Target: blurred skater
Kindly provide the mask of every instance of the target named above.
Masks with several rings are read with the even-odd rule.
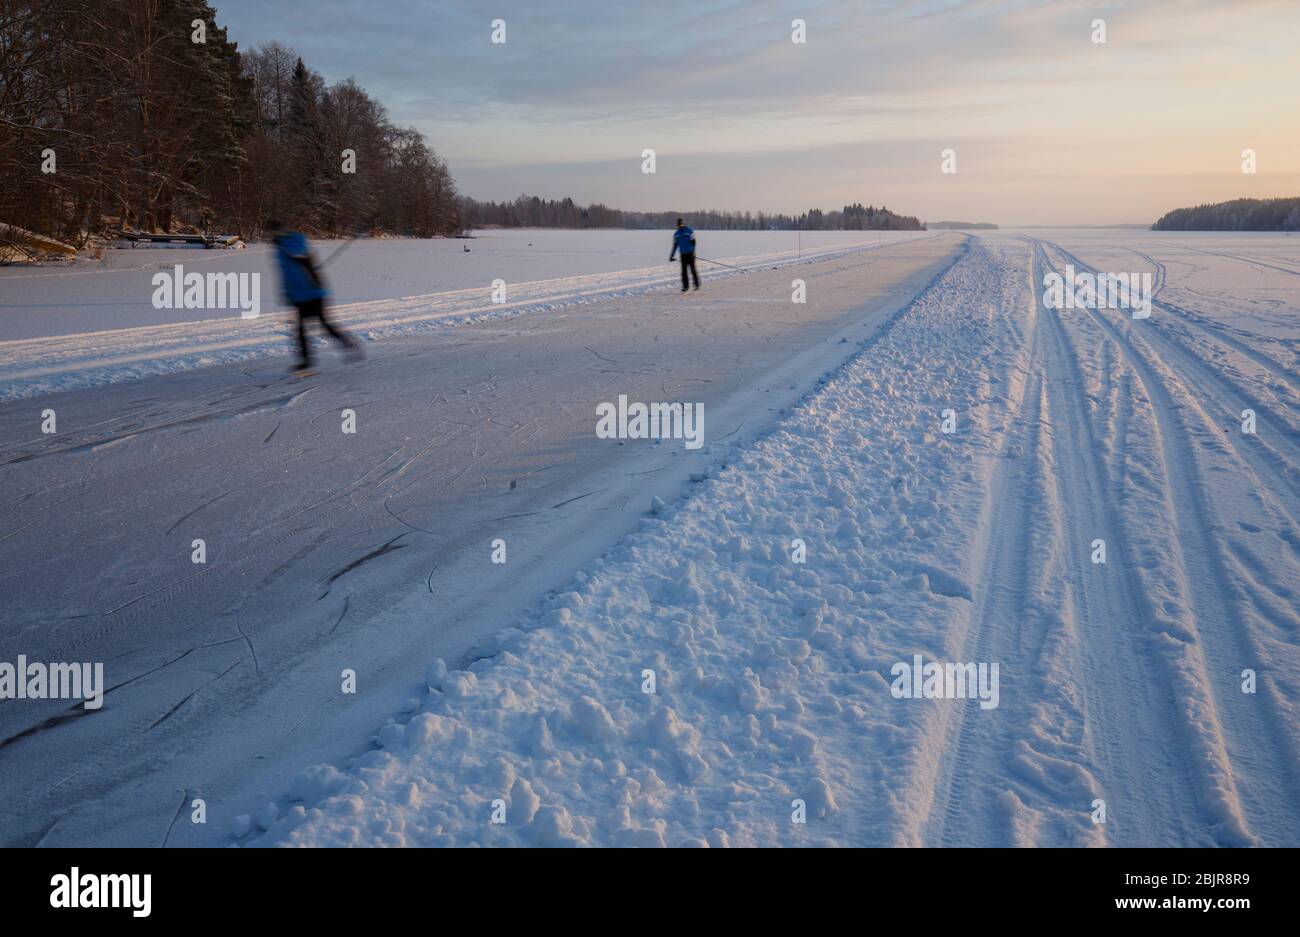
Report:
[[[325,315],[324,304],[329,295],[319,271],[312,259],[308,242],[303,234],[285,229],[279,221],[269,221],[267,228],[273,237],[282,278],[283,291],[286,301],[295,307],[297,314],[297,334],[300,360],[293,370],[299,374],[312,372],[312,359],[306,328],[308,319],[317,319],[325,332],[347,350],[349,361],[360,360],[364,355],[358,342],[334,326]]]

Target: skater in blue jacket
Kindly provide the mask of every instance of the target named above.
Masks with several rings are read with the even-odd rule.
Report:
[[[672,251],[670,255],[670,264],[675,256],[680,252],[682,285],[682,292],[687,291],[689,287],[688,272],[693,276],[696,291],[701,287],[695,261],[695,239],[693,229],[686,225],[682,219],[678,217],[674,234]]]
[[[312,366],[311,353],[306,332],[307,319],[316,318],[328,334],[347,349],[350,361],[364,357],[359,344],[350,336],[336,328],[324,314],[324,302],[329,294],[312,259],[308,242],[302,233],[287,230],[277,221],[270,221],[267,227],[274,240],[282,281],[285,300],[296,308],[297,314],[297,334],[300,357],[294,370],[298,372],[310,371]]]

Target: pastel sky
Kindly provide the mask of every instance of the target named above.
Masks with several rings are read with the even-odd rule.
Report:
[[[1096,3],[1079,0],[811,0],[802,3],[761,0],[313,0],[210,0],[242,49],[272,39],[291,47],[330,82],[352,76],[387,107],[394,121],[421,129],[448,162],[462,192],[480,198],[511,198],[523,192],[642,210],[712,208],[795,212],[863,201],[921,217],[1017,224],[1149,223],[1168,209],[1231,197],[1300,196],[1300,4],[1293,0],[1182,0]],[[641,151],[657,151],[657,173],[641,173]],[[1242,174],[1241,150],[1257,153],[1257,174]],[[957,173],[940,172],[945,147],[957,151]],[[506,44],[491,43],[491,21],[506,20]],[[806,21],[806,44],[791,42],[793,19]],[[1107,43],[1094,44],[1092,21],[1104,19]]]

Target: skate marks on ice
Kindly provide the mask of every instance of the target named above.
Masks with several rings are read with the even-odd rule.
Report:
[[[287,355],[291,320],[281,313],[267,313],[252,321],[231,317],[0,342],[0,400],[12,400],[65,390],[87,388],[191,369]],[[427,332],[465,324],[493,322],[529,313],[549,312],[662,291],[675,286],[678,275],[666,266],[509,283],[503,301],[497,302],[490,286],[331,306],[331,318],[340,328],[370,341]],[[880,242],[821,245],[805,252],[779,251],[724,258],[734,269],[712,268],[706,278],[713,283],[781,267],[796,267],[890,249],[943,235],[902,232]],[[0,278],[0,297],[10,287]]]
[[[154,844],[174,814],[173,791],[203,785],[218,839],[231,787],[262,776],[258,763],[304,762],[355,750],[418,683],[428,656],[500,628],[499,602],[526,607],[639,523],[650,490],[672,500],[696,466],[679,447],[604,446],[592,433],[594,403],[629,391],[636,399],[697,399],[720,421],[699,456],[704,470],[759,432],[922,286],[960,241],[950,236],[825,260],[798,270],[814,286],[807,305],[791,305],[788,270],[765,270],[714,284],[707,305],[651,294],[589,304],[563,312],[378,344],[366,365],[328,368],[306,383],[284,375],[275,361],[208,368],[0,406],[0,470],[6,474],[5,525],[0,530],[6,597],[0,639],[13,655],[105,660],[110,677],[106,706],[88,718],[65,719],[58,702],[0,707],[6,842]],[[512,551],[505,586],[486,589],[480,565],[456,573],[458,559],[503,535]],[[338,673],[346,663],[366,675],[364,703],[338,703]],[[42,435],[38,417],[46,406],[58,411],[58,433]],[[180,823],[168,842],[192,845],[196,831]],[[357,435],[339,435],[342,411],[355,411]],[[195,537],[206,541],[206,564],[190,562]]]

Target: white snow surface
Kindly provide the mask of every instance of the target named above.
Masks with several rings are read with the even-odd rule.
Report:
[[[1300,581],[1296,252],[1276,237],[1270,255],[1146,233],[996,233],[970,238],[966,253],[856,356],[824,380],[781,424],[682,501],[669,506],[523,619],[509,622],[456,669],[432,661],[424,698],[376,732],[374,749],[345,763],[306,768],[249,839],[251,845],[1298,845],[1300,834],[1296,583]],[[1146,270],[1156,276],[1157,304],[1150,320],[1132,321],[1120,310],[1048,310],[1041,303],[1042,274],[1072,263],[1078,270]],[[890,667],[913,660],[999,663],[1000,705],[986,711],[974,700],[894,699]],[[1195,285],[1210,264],[1229,306]],[[1243,407],[1259,412],[1259,433],[1240,432]],[[1108,543],[1107,563],[1091,562],[1098,537]],[[1241,692],[1246,669],[1258,675],[1258,693]],[[794,540],[807,544],[806,563],[793,562]],[[957,432],[939,429],[950,408]]]

